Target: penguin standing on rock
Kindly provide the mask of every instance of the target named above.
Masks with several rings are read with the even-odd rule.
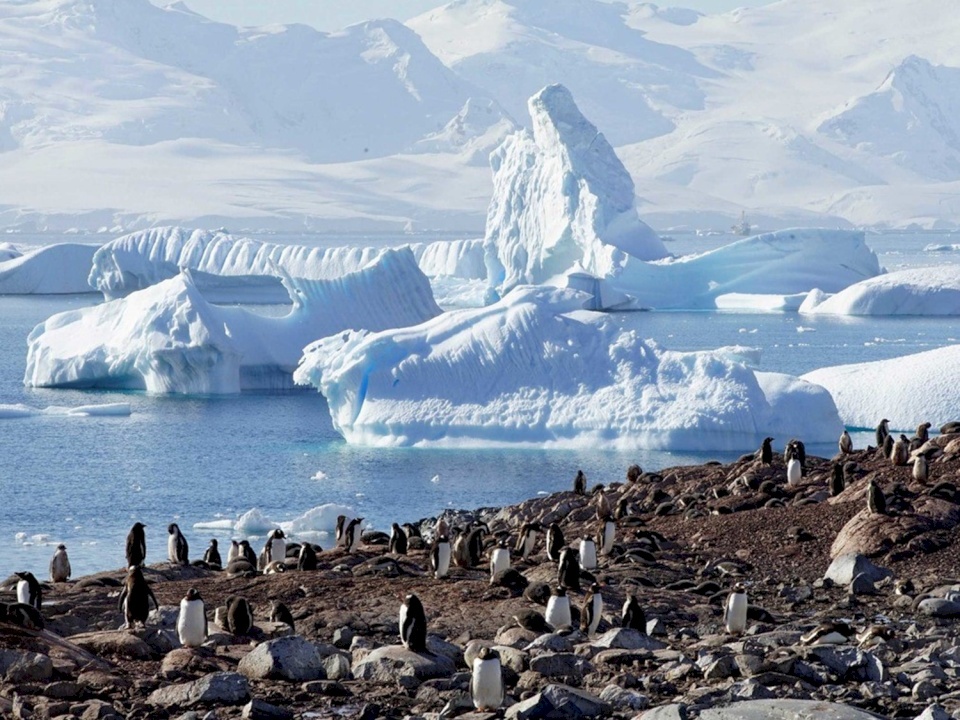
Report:
[[[851,436],[845,428],[838,442],[839,450],[841,454],[849,454],[853,452],[853,445]]]
[[[446,535],[439,535],[431,551],[431,568],[436,579],[447,577],[449,573],[451,554],[451,548],[449,540]]]
[[[72,573],[69,559],[67,555],[65,544],[59,544],[50,563],[50,577],[53,582],[67,582]]]
[[[286,556],[286,542],[283,530],[279,528],[274,528],[268,535],[263,549],[258,558],[258,569],[264,570],[275,562],[283,562]]]
[[[241,549],[239,543],[235,540],[231,540],[231,545],[228,550],[227,565],[229,565],[235,560],[241,557]]]
[[[219,568],[222,567],[222,559],[218,547],[218,542],[216,538],[212,538],[210,541],[208,546],[204,553],[203,560],[206,564]]]
[[[399,618],[400,637],[403,644],[407,649],[416,652],[425,652],[427,632],[426,619],[423,605],[417,596],[411,593],[407,595],[400,609]]]
[[[830,492],[831,496],[835,497],[843,492],[845,485],[843,466],[841,463],[833,463],[830,485]]]
[[[271,608],[270,621],[283,623],[288,625],[291,629],[295,631],[294,619],[290,610],[282,601],[273,601]]]
[[[886,500],[884,494],[875,481],[872,478],[869,482],[867,493],[867,504],[869,512],[875,514],[886,514]]]
[[[586,478],[582,470],[578,470],[574,480],[574,486],[573,490],[576,495],[586,495]]]
[[[144,526],[141,522],[136,522],[131,528],[127,536],[126,543],[126,559],[128,568],[143,565],[146,555],[146,548]]]
[[[353,518],[347,525],[344,531],[343,546],[348,553],[352,552],[359,546],[361,531],[360,525],[364,518]]]
[[[763,465],[770,465],[772,462],[773,453],[772,444],[774,438],[768,437],[763,440],[760,451],[760,460]]]
[[[741,634],[746,631],[747,611],[748,607],[747,596],[744,586],[740,583],[737,583],[729,595],[725,604],[724,621],[727,632],[733,634]]]
[[[42,598],[42,588],[38,580],[31,572],[25,571],[14,573],[19,579],[16,588],[18,602],[33,607],[37,610],[41,610]]]
[[[646,619],[645,614],[636,597],[629,593],[621,609],[621,627],[631,629],[646,634]]]
[[[787,484],[791,486],[794,485],[799,484],[802,478],[802,468],[799,459],[791,456],[787,464]]]
[[[895,444],[895,440],[891,434],[887,434],[885,438],[884,442],[882,446],[882,452],[883,456],[889,459],[892,458]]]
[[[187,541],[176,523],[172,523],[168,525],[168,560],[173,563],[185,565],[189,564],[188,555],[189,554]]]
[[[599,553],[605,556],[610,555],[613,550],[614,544],[616,537],[616,523],[609,514],[601,520],[597,533],[596,545],[599,549]]]
[[[876,428],[875,434],[876,446],[881,448],[885,447],[886,440],[889,435],[889,431],[888,426],[889,420],[885,418],[880,421],[880,422]]]
[[[501,572],[505,571],[511,567],[510,552],[506,542],[501,540],[496,548],[491,551],[490,572],[491,581]]]
[[[570,548],[566,548],[561,552],[558,567],[558,582],[560,586],[574,590],[580,590],[580,576],[579,553],[576,549]]]
[[[156,598],[144,577],[140,566],[135,565],[131,567],[128,573],[124,587],[118,599],[118,608],[122,609],[127,629],[132,628],[138,623],[144,627],[150,611],[149,602],[152,598],[155,607],[160,608]]]
[[[304,542],[300,548],[297,561],[297,569],[300,571],[313,571],[317,570],[318,566],[317,554],[312,545],[308,542]]]
[[[554,521],[548,528],[546,535],[546,552],[548,559],[555,562],[559,561],[561,553],[565,544],[565,538],[558,524]]]
[[[926,455],[921,453],[914,458],[912,475],[914,479],[924,484],[927,481],[929,473],[928,463]]]
[[[542,529],[540,522],[524,523],[520,530],[515,549],[515,550],[525,561],[533,554],[538,534]]]
[[[206,639],[208,635],[208,626],[204,603],[197,589],[191,588],[181,601],[177,624],[177,631],[180,642],[185,647],[199,647]]]
[[[581,539],[579,548],[580,566],[583,570],[590,571],[597,569],[597,546],[595,541],[590,537],[585,537]]]
[[[344,536],[347,520],[346,516],[341,514],[337,517],[335,533],[335,546],[338,547],[343,544]]]
[[[232,634],[236,636],[244,636],[248,634],[254,625],[252,608],[249,602],[243,597],[232,596],[227,599],[226,608],[226,629]]]
[[[408,537],[398,523],[393,523],[389,543],[389,552],[401,555],[406,555],[408,548]]]
[[[240,540],[239,547],[240,554],[238,559],[245,560],[252,568],[256,569],[258,566],[258,559],[255,552],[247,540]]]
[[[899,439],[895,443],[890,457],[894,466],[904,466],[908,463],[909,457],[909,442],[905,435],[901,434]]]
[[[505,695],[500,657],[496,651],[486,646],[482,646],[473,662],[470,687],[472,700],[476,709],[481,712],[495,712],[502,705]]]
[[[569,628],[572,624],[572,619],[570,601],[563,586],[557,586],[548,601],[545,613],[545,621],[555,630],[559,630],[563,628]]]
[[[581,613],[581,631],[585,633],[589,637],[593,637],[595,634],[602,615],[603,603],[601,592],[601,588],[599,584],[593,583],[589,592],[585,597]]]

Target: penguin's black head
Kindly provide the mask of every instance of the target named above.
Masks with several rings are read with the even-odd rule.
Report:
[[[65,544],[60,544],[57,546],[57,550],[59,550],[66,551],[66,547]]]
[[[499,659],[499,654],[493,649],[487,646],[482,646],[478,653],[477,657],[483,661],[494,659]]]
[[[199,592],[196,588],[190,588],[188,591],[185,599],[188,601],[194,601],[202,599]]]
[[[286,538],[283,530],[279,528],[274,531],[274,537],[280,539]]]
[[[554,594],[559,597],[562,597],[566,595],[566,589],[562,586],[557,586],[554,590]]]
[[[217,548],[218,544],[218,542],[216,538],[212,538],[209,543],[211,548]]]
[[[132,526],[132,530],[136,531],[144,529],[146,527],[143,523],[137,522]]]
[[[601,587],[599,583],[593,582],[590,587],[591,592],[596,594],[601,592]]]
[[[15,575],[22,580],[28,580],[28,572],[19,571],[14,573],[14,575]]]
[[[763,442],[765,445],[769,444],[773,442],[774,438],[770,437],[766,437]]]
[[[168,533],[171,534],[175,534],[179,529],[176,523],[172,523],[168,525]]]
[[[246,540],[241,540],[239,543],[240,546],[245,548],[248,547],[249,547],[249,542]]]

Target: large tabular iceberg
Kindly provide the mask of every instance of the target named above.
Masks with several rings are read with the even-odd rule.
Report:
[[[914,429],[919,423],[928,421],[937,426],[960,419],[960,344],[886,360],[826,367],[804,374],[802,378],[827,388],[833,396],[844,423],[849,427],[874,428],[883,417],[889,419],[891,428],[905,431]]]
[[[245,389],[290,387],[292,374],[304,346],[313,340],[349,328],[381,329],[417,324],[440,313],[427,281],[409,250],[381,252],[368,266],[334,279],[308,281],[285,279],[294,306],[286,317],[267,317],[242,308],[212,306],[196,287],[188,271],[123,298],[92,307],[61,313],[38,325],[29,336],[25,385],[49,387],[99,387],[145,389],[152,393],[235,393]]]
[[[960,266],[944,265],[939,267],[928,267],[899,271],[858,282],[831,296],[813,290],[798,310],[802,313],[813,314],[859,315],[960,315]]]
[[[86,281],[93,256],[97,250],[97,246],[74,243],[63,243],[40,247],[23,253],[5,242],[0,250],[0,294],[74,294],[92,292]]]
[[[415,327],[377,333],[345,332],[308,345],[294,378],[297,383],[315,385],[327,399],[335,427],[351,443],[374,445],[469,445],[536,444],[540,446],[595,446],[714,450],[755,448],[763,436],[799,437],[808,442],[834,441],[842,428],[833,400],[824,389],[790,376],[757,372],[731,359],[731,352],[670,352],[643,338],[629,324],[637,322],[637,314],[611,315],[581,310],[588,297],[578,291],[522,285],[490,307],[449,312]]]

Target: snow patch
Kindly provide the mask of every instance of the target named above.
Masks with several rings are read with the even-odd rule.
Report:
[[[960,265],[942,265],[935,267],[927,267],[898,271],[861,281],[829,296],[823,293],[811,294],[799,309],[801,313],[814,314],[874,316],[899,315],[960,315]]]

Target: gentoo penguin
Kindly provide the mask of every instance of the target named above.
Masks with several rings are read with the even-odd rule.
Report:
[[[65,544],[58,545],[54,555],[50,563],[50,577],[53,582],[67,582],[72,572]]]
[[[800,462],[801,468],[805,470],[806,464],[805,444],[801,441],[796,439],[791,439],[788,444],[785,451],[785,462],[791,457],[795,457]]]
[[[568,628],[572,625],[570,600],[563,585],[555,588],[548,601],[545,613],[545,621],[555,630],[559,630],[562,628]]]
[[[349,522],[344,530],[343,537],[343,546],[348,553],[353,551],[359,546],[361,537],[361,530],[360,525],[364,518],[354,518]]]
[[[905,466],[909,459],[909,442],[905,436],[906,435],[901,434],[899,439],[895,443],[890,458],[894,466]]]
[[[601,592],[601,588],[599,584],[593,583],[589,592],[585,597],[581,613],[581,631],[585,633],[590,637],[594,636],[601,618],[603,603]]]
[[[597,568],[597,546],[593,538],[588,537],[584,537],[580,540],[579,549],[579,557],[580,567],[584,570],[591,571]]]
[[[185,565],[189,564],[188,555],[188,545],[187,541],[180,531],[179,526],[175,523],[168,524],[168,560],[173,563],[181,564]]]
[[[317,570],[318,565],[316,552],[310,542],[305,542],[301,545],[297,560],[297,569],[300,571],[313,571]]]
[[[885,497],[882,491],[875,481],[871,479],[868,486],[867,493],[867,504],[869,512],[876,514],[885,514],[886,510],[886,502]]]
[[[466,568],[470,568],[470,553],[468,545],[468,538],[469,526],[467,530],[461,531],[454,529],[455,535],[452,545],[452,559],[454,564],[459,567]]]
[[[852,637],[855,631],[849,624],[841,622],[826,622],[820,624],[801,636],[800,640],[802,644],[807,645],[842,644]]]
[[[561,553],[565,544],[565,539],[561,530],[558,524],[555,522],[548,527],[546,535],[546,552],[548,559],[555,562],[559,561]]]
[[[914,458],[912,475],[914,479],[922,483],[926,482],[928,478],[928,464],[926,455],[921,453]]]
[[[406,556],[408,548],[408,537],[398,523],[393,523],[389,543],[389,552]]]
[[[914,437],[914,441],[918,441],[919,443],[918,447],[929,440],[929,429],[932,423],[926,422],[920,424],[917,428],[916,433]]]
[[[196,588],[191,588],[185,597],[181,600],[179,614],[177,622],[177,631],[181,644],[185,647],[199,647],[206,640],[208,633],[208,628],[204,602]]]
[[[411,523],[406,523],[401,526],[408,540],[414,537],[422,539],[421,531],[417,526]]]
[[[208,546],[204,553],[203,560],[206,564],[219,568],[222,567],[222,559],[219,552],[218,546],[218,542],[216,538],[212,538],[210,541]]]
[[[772,443],[775,438],[768,437],[763,440],[760,452],[760,459],[762,464],[767,465],[771,464],[773,455]]]
[[[253,627],[253,619],[252,608],[248,601],[242,597],[232,596],[227,599],[226,608],[226,628],[231,634],[239,636],[247,635]]]
[[[146,552],[145,533],[144,531],[145,525],[137,521],[131,528],[127,536],[126,543],[126,559],[128,568],[143,565],[145,560]]]
[[[884,418],[880,422],[876,428],[875,437],[877,447],[882,448],[885,446],[886,439],[889,435],[889,431],[888,426],[889,420]]]
[[[579,551],[573,548],[566,548],[561,551],[558,566],[558,584],[564,587],[575,590],[580,590],[580,576]]]
[[[596,545],[599,549],[599,553],[604,556],[608,555],[612,552],[616,536],[616,524],[611,515],[607,515],[605,518],[601,519],[596,538]]]
[[[42,615],[37,609],[30,605],[18,602],[16,603],[0,603],[0,621],[11,623],[30,630],[44,630],[45,624]]]
[[[235,540],[231,540],[231,545],[228,551],[227,561],[227,565],[231,564],[235,560],[241,557],[241,549],[239,543]]]
[[[149,615],[149,602],[152,598],[155,607],[159,608],[158,603],[149,585],[145,579],[140,565],[134,565],[129,570],[124,587],[118,599],[118,607],[123,611],[127,628],[133,628],[137,622],[144,626]]]
[[[335,535],[336,542],[334,546],[339,547],[343,545],[344,533],[347,519],[346,516],[341,514],[337,516]]]
[[[451,528],[450,527],[445,519],[441,517],[437,519],[433,536],[435,538],[442,536],[447,536],[448,538],[452,536]]]
[[[853,452],[853,446],[852,439],[847,430],[845,428],[838,442],[838,446],[841,454],[849,454]]]
[[[646,635],[646,619],[645,614],[636,597],[632,594],[628,594],[621,610],[621,627],[635,630]]]
[[[510,552],[508,547],[506,541],[501,540],[496,548],[492,549],[490,563],[490,576],[492,581],[496,577],[498,573],[502,572],[510,568],[511,564],[510,559]]]
[[[727,632],[733,634],[742,634],[746,629],[747,613],[748,605],[746,592],[744,587],[741,583],[737,583],[729,594],[725,604],[724,621]]]
[[[489,532],[489,528],[486,524],[481,522],[468,533],[467,540],[467,547],[469,555],[469,567],[475,567],[480,565],[482,559],[484,546],[484,534]]]
[[[255,569],[258,567],[258,559],[255,552],[247,540],[241,540],[239,543],[239,553],[240,551],[239,559],[243,559]]]
[[[29,605],[40,611],[42,602],[42,588],[36,577],[31,572],[25,571],[13,573],[19,578],[17,585],[17,599],[19,603]]]
[[[637,464],[632,464],[634,465],[629,466],[626,472],[626,481],[629,483],[633,483],[638,481],[642,473],[641,467]]]
[[[882,448],[882,452],[884,457],[888,458],[888,459],[892,457],[894,448],[895,441],[892,435],[888,434],[885,438]]]
[[[832,467],[832,473],[830,483],[830,492],[831,496],[836,496],[843,492],[845,485],[843,466],[841,463],[834,463]]]
[[[538,534],[542,529],[542,525],[538,522],[532,522],[523,524],[520,530],[515,548],[515,550],[525,561],[533,554]]]
[[[283,530],[279,528],[272,529],[266,539],[264,547],[258,558],[258,569],[264,570],[273,563],[278,561],[283,562],[286,556],[286,542]]]
[[[498,653],[487,646],[482,646],[479,651],[477,656],[473,661],[470,687],[471,695],[475,708],[481,712],[496,712],[503,702],[505,693],[503,684],[501,662]]]
[[[451,548],[449,540],[446,535],[439,535],[433,546],[431,552],[431,567],[435,578],[439,579],[448,576],[451,558]]]
[[[582,470],[578,470],[574,480],[573,492],[578,495],[586,495],[586,478]]]
[[[787,464],[787,485],[796,485],[802,480],[802,468],[799,459],[795,457],[791,457]]]
[[[286,624],[293,630],[295,629],[294,619],[290,610],[282,601],[274,601],[271,606],[270,621],[273,622],[278,622]]]
[[[277,574],[286,572],[287,568],[286,564],[282,561],[276,561],[272,561],[262,569],[262,573],[265,575]]]
[[[414,652],[425,652],[427,632],[425,612],[422,603],[416,595],[411,593],[406,596],[400,608],[399,619],[400,638],[406,648]]]

